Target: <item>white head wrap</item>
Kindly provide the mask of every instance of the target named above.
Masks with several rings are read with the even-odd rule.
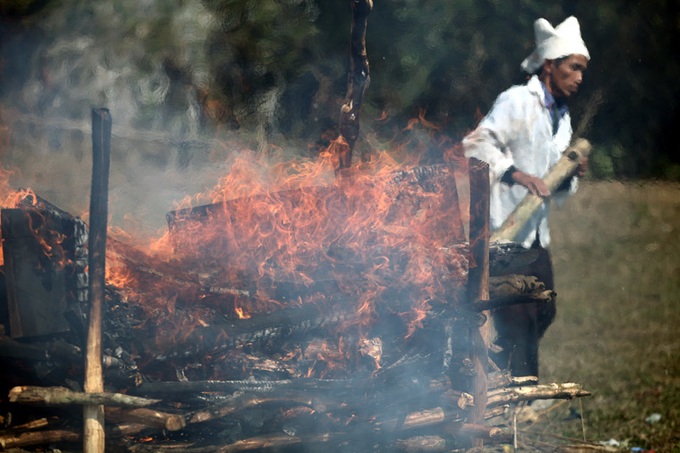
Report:
[[[579,22],[575,17],[570,16],[555,28],[545,19],[541,18],[535,21],[534,27],[536,46],[535,50],[522,62],[521,66],[523,70],[530,74],[535,72],[541,67],[545,60],[551,60],[574,54],[584,55],[590,61],[590,55],[581,36]]]

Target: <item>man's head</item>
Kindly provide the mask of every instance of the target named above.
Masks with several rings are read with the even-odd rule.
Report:
[[[556,98],[566,98],[576,93],[582,81],[584,73],[588,65],[588,59],[584,56],[580,54],[571,54],[571,55],[552,60],[544,60],[539,77],[550,92]]]
[[[575,17],[571,16],[554,28],[547,20],[540,18],[534,24],[536,47],[532,54],[522,62],[522,69],[531,74],[540,73],[542,79],[548,76],[550,85],[546,83],[549,89],[556,88],[554,95],[560,97],[570,96],[578,89],[584,72],[590,59],[589,53],[581,36],[579,23]]]

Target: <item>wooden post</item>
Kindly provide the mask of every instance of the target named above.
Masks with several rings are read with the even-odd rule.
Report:
[[[102,308],[105,296],[105,265],[108,206],[108,187],[111,133],[111,117],[107,108],[92,109],[93,164],[90,209],[89,248],[89,297],[90,307],[85,362],[85,374],[84,389],[86,393],[100,393],[104,391],[101,354],[101,336]],[[104,416],[104,405],[86,405],[83,410],[84,422],[83,449],[85,453],[99,453],[105,451]]]
[[[471,254],[473,258],[468,275],[468,298],[470,304],[489,299],[489,224],[490,186],[488,164],[473,158],[468,161],[470,190],[470,220],[469,231]],[[488,366],[489,320],[482,327],[470,326],[470,336],[472,341],[475,376],[472,390],[475,405],[472,411],[471,424],[483,424],[486,409],[487,393],[486,375]],[[484,441],[478,438],[474,442],[475,446],[481,447]],[[487,320],[490,313],[486,312]]]
[[[546,200],[538,196],[529,193],[520,203],[500,227],[491,237],[491,242],[508,241],[514,241],[517,235],[524,226],[528,220]],[[564,180],[574,174],[581,158],[589,155],[592,148],[588,140],[582,139],[577,139],[572,146],[568,148],[560,159],[544,179],[547,188],[552,192],[557,189]]]
[[[339,128],[340,136],[336,143],[334,152],[337,153],[338,160],[336,172],[351,166],[353,149],[359,134],[359,115],[365,91],[370,82],[370,72],[366,49],[366,38],[367,18],[373,7],[373,0],[351,0],[352,12],[351,38],[350,43],[350,69],[348,75],[348,85],[345,103],[341,106],[341,111]]]

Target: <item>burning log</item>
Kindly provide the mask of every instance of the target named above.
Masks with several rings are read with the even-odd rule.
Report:
[[[86,293],[87,278],[84,272],[86,265],[83,257],[87,235],[83,222],[57,209],[45,209],[32,203],[37,199],[26,191],[21,203],[26,203],[26,208],[2,209],[2,232],[5,276],[9,317],[9,333],[12,338],[45,336],[66,332],[70,328],[65,313],[78,305]]]
[[[104,392],[105,393],[89,393],[75,392],[63,387],[47,387],[25,386],[19,386],[11,389],[9,395],[9,401],[15,403],[34,405],[52,406],[71,405],[100,405],[134,407],[142,407],[154,404],[161,401],[121,394]]]

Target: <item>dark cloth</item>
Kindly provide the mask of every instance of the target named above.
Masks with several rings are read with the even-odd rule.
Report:
[[[509,369],[513,376],[538,376],[538,357],[539,341],[556,316],[556,305],[554,300],[548,302],[517,304],[494,310],[492,314],[497,335],[495,343],[503,349],[496,353],[491,353],[491,357],[499,367]],[[554,290],[554,281],[553,268],[550,254],[548,250],[540,246],[537,241],[532,248],[538,250],[538,258],[523,274],[535,276],[538,280],[544,283],[547,290]]]

